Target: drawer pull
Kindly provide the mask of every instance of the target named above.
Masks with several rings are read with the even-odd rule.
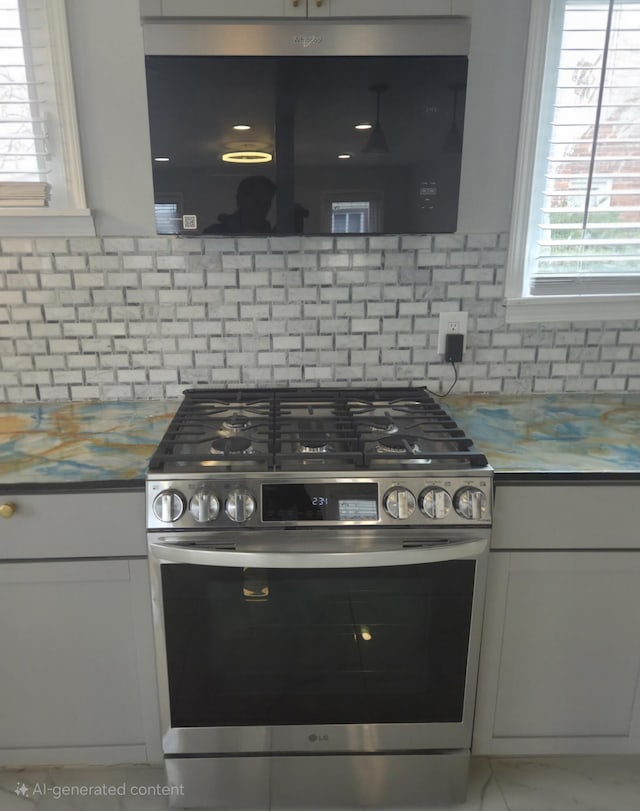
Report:
[[[292,4],[294,8],[299,6],[300,0],[292,0]]]
[[[323,4],[323,0],[316,0],[316,7],[321,8]]]
[[[7,519],[11,518],[14,514],[16,510],[16,505],[13,503],[4,503],[0,505],[0,517]]]

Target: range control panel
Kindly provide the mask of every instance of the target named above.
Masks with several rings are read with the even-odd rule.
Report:
[[[492,517],[492,472],[475,471],[465,475],[431,477],[415,474],[387,475],[374,478],[325,477],[293,478],[276,474],[272,477],[252,476],[169,479],[148,479],[147,484],[147,528],[152,529],[227,529],[235,527],[340,526],[490,526]]]

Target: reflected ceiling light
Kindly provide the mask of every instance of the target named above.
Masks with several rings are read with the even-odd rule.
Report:
[[[363,153],[372,154],[382,154],[389,153],[390,149],[380,124],[380,100],[381,94],[387,90],[388,86],[382,83],[377,83],[369,86],[369,90],[376,93],[376,120],[366,145],[363,149]]]
[[[272,155],[268,152],[249,150],[240,150],[222,154],[221,159],[225,162],[244,164],[249,164],[266,163],[272,161]]]
[[[372,124],[363,122],[355,125],[355,129],[358,130],[368,130],[372,129],[373,125]]]
[[[154,161],[159,162],[169,162],[171,158],[163,156],[158,156],[160,157],[154,157]]]
[[[349,159],[353,156],[351,154],[347,153],[341,153],[337,155],[337,158],[343,160]]]
[[[233,129],[239,131],[246,131],[251,129],[251,125],[241,124],[237,124],[233,126]]]

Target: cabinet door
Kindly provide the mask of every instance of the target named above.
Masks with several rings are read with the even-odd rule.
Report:
[[[86,763],[148,762],[160,759],[159,731],[146,560],[118,561],[7,563],[0,565],[0,685],[0,765]]]
[[[140,0],[142,17],[158,16],[173,17],[239,18],[306,17],[350,17],[354,18],[385,17],[471,16],[472,0],[249,0],[240,4],[235,0]]]
[[[450,16],[454,15],[471,16],[471,0],[307,0],[308,16],[313,17],[320,16],[364,18],[369,17],[409,17]]]
[[[292,16],[302,17],[306,16],[307,0],[249,0],[242,2],[235,0],[162,0],[162,15],[166,17],[235,17],[262,18]]]
[[[608,754],[640,752],[640,621],[640,552],[524,552],[520,553],[491,553],[473,750],[479,754]]]

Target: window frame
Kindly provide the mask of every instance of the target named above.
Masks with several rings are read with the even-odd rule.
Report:
[[[507,259],[505,289],[506,323],[519,323],[573,321],[596,321],[640,318],[640,295],[631,294],[533,295],[526,293],[528,237],[532,217],[537,216],[533,185],[537,151],[545,141],[541,115],[550,93],[555,93],[555,77],[553,69],[547,70],[550,46],[562,34],[563,0],[532,0],[520,127],[515,177],[509,249]]]
[[[324,190],[322,194],[322,202],[321,207],[322,215],[322,228],[324,233],[332,233],[332,226],[333,204],[338,203],[359,203],[363,202],[369,204],[369,229],[362,234],[377,233],[382,230],[384,218],[384,210],[383,206],[384,196],[382,192],[378,190],[355,192],[348,190]],[[353,235],[357,232],[346,232]]]
[[[49,54],[50,72],[48,84],[51,88],[44,100],[44,109],[52,124],[50,134],[56,165],[54,172],[58,190],[61,185],[66,203],[65,207],[20,207],[0,209],[0,237],[13,236],[95,236],[96,232],[91,210],[87,206],[69,41],[65,0],[46,0],[43,4],[45,9],[47,29],[44,33]]]

